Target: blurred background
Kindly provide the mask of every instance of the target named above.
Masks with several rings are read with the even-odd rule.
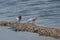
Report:
[[[3,20],[12,21],[16,21],[16,16],[22,16],[22,18],[21,22],[26,23],[24,22],[28,22],[26,21],[31,17],[37,17],[37,20],[35,22],[36,25],[38,25],[50,28],[55,28],[60,29],[60,0],[0,0],[0,21]],[[6,27],[4,27],[0,26],[0,40],[60,40],[60,39],[56,39],[51,37],[41,36],[37,35],[39,34],[28,32],[15,32],[10,30]]]

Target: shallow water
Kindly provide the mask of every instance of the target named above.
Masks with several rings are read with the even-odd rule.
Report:
[[[52,28],[56,28],[60,29],[60,0],[0,0],[0,20],[5,20],[12,21],[16,21],[15,17],[18,15],[21,15],[22,17],[21,23],[22,22],[27,22],[27,19],[31,17],[37,17],[37,19],[35,23],[35,24],[47,27]],[[25,32],[15,32],[8,29],[9,28],[0,27],[0,31],[2,31],[0,33],[1,37],[0,35],[0,40],[21,40],[19,39],[24,40],[60,40],[60,39],[50,38],[52,37],[41,36],[37,36],[39,35],[35,33]]]

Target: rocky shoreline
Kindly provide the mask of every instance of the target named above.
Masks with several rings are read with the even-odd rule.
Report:
[[[38,26],[34,24],[26,23],[20,23],[14,22],[4,21],[0,21],[0,26],[10,26],[10,27],[12,30],[17,32],[18,31],[25,31],[29,32],[38,33],[39,35],[48,36],[56,38],[60,38],[60,30],[58,29],[53,28],[49,28],[41,26]]]

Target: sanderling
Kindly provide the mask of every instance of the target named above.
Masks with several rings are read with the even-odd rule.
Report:
[[[29,18],[27,21],[27,23],[34,23],[35,22],[37,18],[35,17],[31,17],[33,18]]]
[[[20,22],[21,18],[21,16],[16,16],[17,21]]]

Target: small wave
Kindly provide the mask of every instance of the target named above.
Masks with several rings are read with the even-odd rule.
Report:
[[[52,2],[56,1],[60,1],[60,0],[51,0]]]
[[[30,0],[19,0],[19,2],[25,2]]]
[[[45,17],[48,16],[46,17],[51,16],[60,16],[60,14],[51,14],[47,13],[49,14],[40,15],[40,17]]]

